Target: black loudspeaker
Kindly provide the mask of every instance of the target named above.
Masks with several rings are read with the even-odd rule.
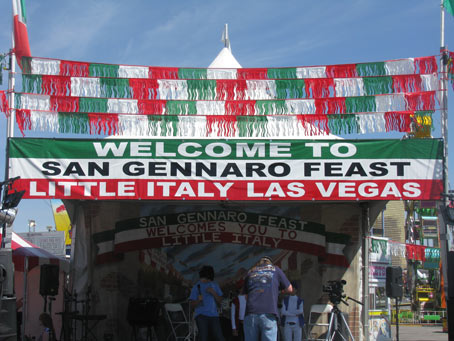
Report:
[[[403,295],[403,287],[402,272],[402,268],[400,267],[387,267],[386,270],[386,294],[388,297],[397,298],[395,297],[401,298]]]
[[[127,319],[130,324],[134,326],[150,326],[157,325],[160,313],[160,305],[159,301],[155,298],[130,298],[127,313]]]
[[[39,291],[40,295],[45,296],[55,296],[58,294],[59,282],[59,266],[54,264],[43,264],[40,268],[40,284]]]

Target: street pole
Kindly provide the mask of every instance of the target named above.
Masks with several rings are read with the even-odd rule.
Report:
[[[443,191],[441,200],[439,206],[439,212],[443,211],[449,203],[449,199],[448,194],[449,190],[448,169],[448,123],[447,72],[447,62],[448,60],[447,49],[445,45],[445,21],[444,0],[441,0],[441,9],[440,46],[441,60],[440,58],[441,74],[440,90],[441,100],[441,133],[443,141]],[[439,213],[440,252],[442,267],[442,274],[444,281],[444,288],[447,308],[448,326],[448,339],[454,339],[454,287],[451,288],[448,278],[449,269],[453,268],[450,259],[450,253],[448,249],[447,232],[447,220],[443,215]]]

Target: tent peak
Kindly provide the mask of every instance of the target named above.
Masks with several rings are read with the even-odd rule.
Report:
[[[225,24],[224,29],[222,35],[221,41],[224,42],[224,46],[217,56],[213,61],[207,68],[242,68],[242,67],[233,55],[231,50],[230,41],[228,33],[228,24]]]

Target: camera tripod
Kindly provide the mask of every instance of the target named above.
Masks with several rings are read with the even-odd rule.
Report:
[[[334,304],[333,309],[332,307],[331,314],[329,320],[329,325],[325,341],[331,341],[344,340],[346,341],[350,340],[354,341],[354,338],[343,313],[338,308],[337,304]]]

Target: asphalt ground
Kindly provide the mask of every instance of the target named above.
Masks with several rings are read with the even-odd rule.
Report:
[[[441,325],[432,326],[424,325],[399,325],[399,341],[433,341],[431,340],[437,341],[441,340],[445,341],[448,340],[448,333],[443,332]],[[392,339],[397,341],[396,327],[394,324],[392,327]]]

